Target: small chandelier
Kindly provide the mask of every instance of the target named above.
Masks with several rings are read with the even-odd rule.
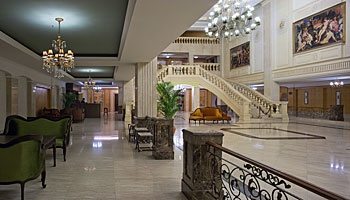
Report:
[[[340,87],[344,85],[344,82],[339,80],[334,80],[336,81],[331,81],[330,84],[331,87]]]
[[[94,91],[98,93],[99,92],[103,89],[100,87],[93,87]]]
[[[64,72],[69,71],[73,68],[74,68],[74,57],[73,52],[72,50],[68,50],[67,54],[66,52],[65,54],[66,42],[67,41],[61,40],[60,31],[60,24],[63,20],[63,18],[55,18],[59,25],[58,35],[57,40],[53,40],[52,42],[52,46],[53,50],[51,48],[47,51],[43,51],[42,60],[43,58],[43,69],[47,69],[45,70],[50,73],[54,73],[54,78],[59,78],[64,77]]]
[[[252,30],[255,30],[257,26],[261,25],[261,21],[259,17],[255,17],[253,20],[253,15],[254,7],[249,5],[247,0],[220,0],[214,7],[214,11],[210,12],[209,17],[210,22],[205,29],[206,34],[210,37],[221,38],[228,38],[237,37],[241,35],[245,35],[250,34]]]
[[[89,89],[93,89],[96,84],[97,83],[93,81],[91,77],[92,76],[89,76],[88,81],[84,82],[84,87],[85,87]]]

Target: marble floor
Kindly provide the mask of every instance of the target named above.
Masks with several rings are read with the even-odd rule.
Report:
[[[175,120],[176,132],[174,136],[175,148],[175,160],[154,160],[149,151],[139,152],[135,151],[135,144],[128,142],[127,129],[123,121],[119,121],[114,114],[110,113],[108,117],[97,119],[86,118],[82,123],[73,123],[73,129],[71,143],[67,151],[67,161],[63,162],[62,151],[58,148],[57,155],[57,167],[52,167],[52,150],[48,151],[46,160],[47,170],[47,187],[42,189],[39,179],[27,182],[25,190],[25,197],[29,200],[73,200],[92,199],[96,200],[135,199],[167,199],[186,199],[181,192],[182,162],[182,129],[191,126],[196,126],[217,131],[222,131],[224,135],[224,146],[258,161],[322,187],[350,199],[350,126],[348,122],[340,123],[310,120],[291,119],[291,123],[236,123],[234,118],[230,124],[188,124],[188,113],[182,113],[184,117]],[[0,185],[0,200],[20,199],[20,187],[18,183],[11,185]],[[306,136],[290,133],[294,131],[312,135],[320,136],[325,138],[310,139],[306,138],[287,138],[291,137],[304,137]],[[246,134],[235,134],[232,130]],[[226,131],[220,130],[227,127]],[[251,134],[255,137],[247,137]]]

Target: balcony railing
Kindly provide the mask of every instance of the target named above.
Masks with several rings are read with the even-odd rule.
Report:
[[[244,156],[215,143],[208,141],[206,143],[208,147],[208,165],[211,182],[208,194],[214,199],[299,199],[316,199],[345,200],[346,198],[315,185],[296,177],[280,171]]]
[[[202,37],[179,37],[172,43],[179,44],[220,44],[220,40],[214,38]]]

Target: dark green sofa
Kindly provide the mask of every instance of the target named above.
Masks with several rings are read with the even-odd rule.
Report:
[[[44,135],[56,136],[56,147],[64,149],[63,150],[64,161],[66,161],[66,149],[69,144],[71,126],[72,120],[72,116],[67,116],[55,118],[43,117],[35,117],[37,118],[26,119],[22,117],[11,117],[8,123],[8,131],[4,134],[13,135],[41,135],[46,136]],[[6,131],[6,126],[5,129]]]
[[[15,139],[8,143],[4,144],[0,144],[0,157],[1,161],[0,168],[0,184],[5,185],[19,183],[21,186],[21,199],[24,200],[24,187],[26,182],[35,179],[41,175],[42,188],[46,187],[45,181],[46,177],[45,158],[45,153],[42,147],[42,136],[37,136],[27,135]]]

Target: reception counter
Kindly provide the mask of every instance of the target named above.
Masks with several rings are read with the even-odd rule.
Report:
[[[87,103],[83,104],[83,105],[85,109],[85,118],[100,118],[101,113],[100,113],[101,111],[100,104],[94,103]]]

